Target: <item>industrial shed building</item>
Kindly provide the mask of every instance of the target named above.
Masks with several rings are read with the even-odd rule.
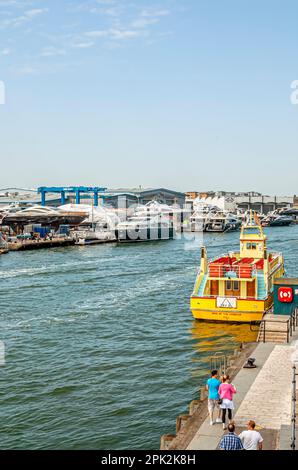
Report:
[[[151,189],[140,189],[124,189],[108,190],[103,194],[101,196],[105,205],[110,205],[114,207],[118,207],[119,203],[122,208],[126,200],[126,207],[127,207],[133,204],[145,204],[152,200],[160,202],[166,204],[170,205],[177,204],[181,207],[183,207],[185,200],[185,193],[175,191],[163,188]]]

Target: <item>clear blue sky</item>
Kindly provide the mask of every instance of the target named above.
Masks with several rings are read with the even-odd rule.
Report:
[[[78,0],[77,0],[0,0],[0,79],[6,84],[6,104],[0,106],[0,152],[1,158],[0,187],[79,184],[97,184],[111,187],[160,186],[183,190],[256,190],[283,195],[298,193],[298,107],[290,103],[291,82],[298,79],[298,0]]]

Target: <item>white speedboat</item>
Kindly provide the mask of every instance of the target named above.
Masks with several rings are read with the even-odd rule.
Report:
[[[100,229],[95,227],[94,229],[90,228],[90,229],[74,231],[72,235],[75,239],[75,245],[90,245],[111,242],[116,241],[115,231],[109,230],[106,228],[102,228]]]

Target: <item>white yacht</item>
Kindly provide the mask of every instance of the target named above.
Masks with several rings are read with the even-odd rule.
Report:
[[[185,222],[184,225],[184,231],[189,230],[192,232],[198,232],[205,231],[206,223],[207,219],[218,212],[220,210],[217,206],[213,206],[204,204],[197,204],[194,209],[194,211],[190,217],[189,223]]]
[[[180,214],[181,213],[181,209],[178,205],[176,206],[170,206],[161,202],[154,200],[153,200],[144,205],[139,205],[135,208],[134,212],[131,216],[131,220],[135,217],[149,216],[152,217],[156,215],[162,214],[164,216],[172,217],[176,214]]]
[[[217,206],[216,205],[208,204],[202,200],[196,200],[194,204],[194,210],[188,221],[184,222],[184,230],[194,232],[224,232],[233,230],[237,230],[241,225],[241,217],[232,213],[227,210],[224,210]]]
[[[204,230],[206,232],[221,232],[234,231],[240,229],[241,223],[236,215],[230,213],[225,211],[219,211],[215,213],[210,213],[208,217],[206,218]]]
[[[147,214],[135,214],[127,220],[118,224],[116,232],[117,238],[119,242],[151,241],[156,240],[166,240],[174,238],[174,230],[173,223],[170,217],[167,217],[162,214],[151,215]]]
[[[162,202],[155,200],[153,200],[144,205],[140,205],[135,208],[134,212],[130,215],[129,220],[136,220],[140,218],[153,217],[159,215],[165,218],[168,218],[172,223],[175,231],[180,231],[183,223],[184,213],[184,209],[177,205],[170,206]]]
[[[69,204],[58,208],[61,210],[66,210],[71,213],[75,213],[83,210],[86,215],[79,228],[75,229],[70,232],[71,236],[75,239],[75,244],[82,245],[98,244],[101,243],[116,241],[116,236],[115,231],[116,227],[119,222],[119,218],[115,214],[115,213],[101,206],[97,207],[86,205]]]

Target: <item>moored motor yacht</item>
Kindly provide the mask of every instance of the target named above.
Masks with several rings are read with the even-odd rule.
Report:
[[[153,215],[155,216],[145,215],[135,215],[126,221],[118,223],[116,231],[116,235],[119,242],[151,241],[158,240],[168,240],[174,238],[174,230],[173,223],[170,217],[166,217],[161,214]]]
[[[293,217],[290,215],[280,213],[277,211],[276,211],[269,213],[262,221],[262,225],[264,226],[277,227],[287,226],[291,225],[294,221]]]
[[[207,232],[221,232],[234,231],[239,229],[241,224],[238,218],[232,214],[224,211],[220,211],[209,215],[205,222],[205,226],[204,231]]]
[[[212,206],[204,204],[200,203],[202,204],[197,204],[195,209],[190,218],[189,222],[189,230],[192,232],[198,232],[205,231],[206,226],[206,222],[208,218],[217,213],[220,209],[216,206]],[[185,223],[185,225],[185,230],[187,227]]]

